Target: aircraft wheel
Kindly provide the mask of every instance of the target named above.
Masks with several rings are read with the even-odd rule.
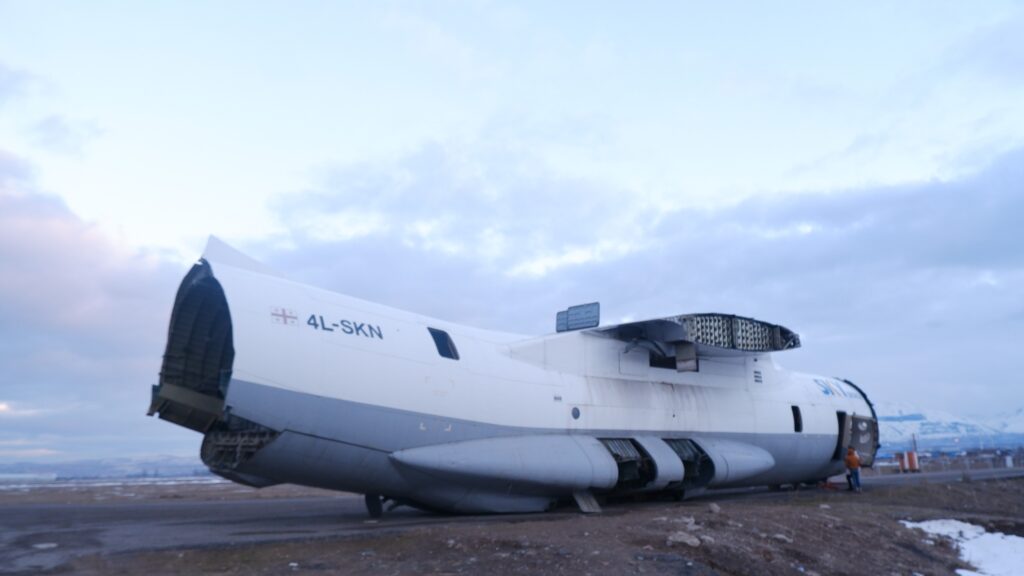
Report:
[[[381,495],[377,494],[366,494],[364,498],[367,511],[369,516],[375,519],[381,517],[383,512],[383,504]]]

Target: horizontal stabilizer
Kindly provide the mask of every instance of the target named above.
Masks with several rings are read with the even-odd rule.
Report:
[[[614,487],[618,478],[618,466],[608,451],[596,438],[584,436],[556,435],[540,435],[484,439],[422,447],[395,452],[390,457],[397,463],[425,472],[454,478],[487,480],[547,487],[562,490],[608,489]]]

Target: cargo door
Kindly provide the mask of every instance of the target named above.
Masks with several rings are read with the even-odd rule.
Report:
[[[862,466],[871,467],[873,463],[878,444],[878,426],[877,422],[874,418],[858,416],[854,416],[850,418],[851,422],[851,437],[848,445],[852,445],[859,454]]]
[[[159,414],[160,418],[203,433],[207,432],[223,415],[226,392],[231,377],[234,354],[231,317],[223,290],[204,259],[189,271],[179,288],[172,312],[167,345],[161,369],[159,384],[153,387],[149,415]]]

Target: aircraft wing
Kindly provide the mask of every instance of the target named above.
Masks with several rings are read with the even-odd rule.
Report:
[[[753,355],[796,348],[800,346],[799,335],[783,326],[740,316],[715,313],[682,315],[595,328],[588,331],[647,348],[664,357],[676,357],[681,371],[689,370],[689,362],[695,363],[697,357],[711,357]]]

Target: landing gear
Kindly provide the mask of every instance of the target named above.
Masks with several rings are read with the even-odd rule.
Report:
[[[366,494],[364,497],[366,507],[369,516],[374,519],[380,518],[383,512],[383,500],[381,495],[377,494]]]

